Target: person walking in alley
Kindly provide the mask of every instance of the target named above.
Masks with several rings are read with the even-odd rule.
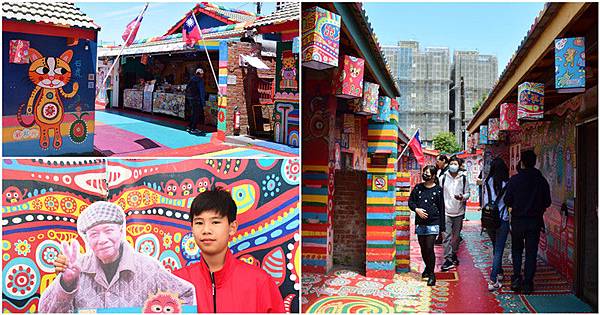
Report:
[[[438,179],[438,183],[440,177],[447,172],[448,168],[448,164],[449,158],[445,155],[441,154],[437,156],[435,165],[436,167],[436,176]],[[441,245],[443,242],[443,235],[439,234],[436,239],[435,242],[436,245]]]
[[[445,230],[443,242],[445,261],[441,268],[442,271],[447,271],[456,267],[459,263],[457,256],[457,252],[460,244],[460,234],[463,224],[463,219],[465,215],[466,203],[470,195],[467,189],[467,179],[465,175],[459,172],[460,166],[460,160],[455,156],[450,159],[448,170],[445,174],[441,176],[440,181],[444,196],[445,208]]]
[[[437,156],[436,161],[436,166],[435,164],[436,170],[436,175],[439,179],[442,175],[446,173],[448,169],[448,157],[442,154]]]
[[[417,234],[423,260],[425,264],[425,268],[422,274],[422,278],[428,278],[427,285],[434,286],[436,282],[434,269],[436,260],[434,248],[434,243],[438,234],[444,231],[445,227],[444,220],[444,198],[442,189],[438,184],[438,180],[436,176],[436,167],[432,165],[428,165],[423,169],[422,174],[423,182],[415,186],[410,195],[408,203],[409,208],[416,213],[415,220],[415,233]]]
[[[544,226],[543,215],[545,211],[551,204],[551,198],[549,184],[540,171],[535,168],[537,157],[531,149],[521,153],[520,171],[509,180],[504,201],[511,214],[511,227],[513,267],[513,275],[511,289],[517,292],[522,290],[524,294],[530,294],[533,290],[533,282],[536,270],[536,263],[540,233]],[[525,250],[524,279],[521,275],[521,269],[523,250]]]
[[[482,227],[487,231],[493,246],[493,261],[488,288],[489,291],[496,291],[502,287],[503,274],[502,265],[502,260],[504,249],[510,229],[509,222],[509,215],[508,210],[503,200],[508,182],[509,176],[508,168],[505,163],[501,158],[497,157],[492,161],[488,177],[485,181],[484,188],[482,216]]]
[[[191,107],[192,111],[192,115],[190,124],[187,129],[188,132],[196,134],[201,132],[197,128],[198,121],[204,124],[204,107],[206,99],[205,84],[203,77],[204,72],[202,68],[197,68],[195,74],[190,80],[187,85],[186,90],[186,99]]]

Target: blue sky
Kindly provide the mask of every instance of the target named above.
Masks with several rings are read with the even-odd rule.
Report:
[[[92,18],[96,24],[100,25],[102,28],[99,34],[99,41],[114,41],[117,45],[123,42],[121,37],[126,25],[134,19],[140,12],[143,8],[145,2],[76,2],[76,6],[80,8],[84,13]],[[168,30],[172,26],[193,8],[196,2],[150,2],[139,30],[136,39],[158,36],[164,35]],[[251,12],[256,14],[256,5],[252,2],[214,2],[212,3],[234,9],[239,9]],[[263,3],[261,15],[264,15],[273,12],[275,8],[275,2]]]
[[[391,45],[400,40],[416,40],[420,42],[420,47],[449,47],[452,55],[454,50],[477,50],[482,54],[492,54],[498,56],[498,76],[502,72],[512,55],[516,50],[540,11],[544,7],[544,2],[515,3],[388,3],[366,2],[364,7],[381,45]]]

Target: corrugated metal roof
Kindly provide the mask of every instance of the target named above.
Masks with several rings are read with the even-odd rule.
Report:
[[[2,15],[3,19],[30,22],[40,22],[53,24],[61,26],[66,26],[83,28],[87,29],[100,30],[100,26],[95,24],[93,20],[82,12],[79,8],[75,7],[74,3],[58,2],[2,2]]]
[[[288,2],[290,3],[282,4],[280,9],[270,14],[260,18],[255,21],[255,22],[248,26],[249,28],[254,27],[258,27],[268,25],[273,25],[280,24],[291,21],[298,21],[300,18],[300,2]]]

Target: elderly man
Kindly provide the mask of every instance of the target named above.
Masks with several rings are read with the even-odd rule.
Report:
[[[43,313],[63,313],[74,312],[86,309],[111,308],[142,307],[148,298],[160,292],[168,294],[179,300],[184,305],[196,305],[194,285],[173,275],[162,267],[158,261],[146,255],[136,252],[125,239],[125,216],[122,208],[110,202],[99,201],[92,204],[79,216],[77,223],[78,233],[86,242],[91,252],[79,257],[79,245],[77,241],[69,245],[63,242],[63,252],[54,263],[56,270],[59,274],[41,296],[39,311]]]

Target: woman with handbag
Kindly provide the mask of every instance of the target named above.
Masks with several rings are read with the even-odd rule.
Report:
[[[510,229],[509,218],[509,212],[503,200],[509,177],[508,168],[505,163],[501,158],[497,157],[492,162],[489,174],[484,183],[483,203],[484,207],[482,210],[482,227],[486,229],[491,241],[493,245],[493,263],[488,286],[488,291],[495,291],[501,288],[503,279],[502,260],[504,249]]]
[[[436,238],[445,228],[445,211],[443,191],[438,183],[438,179],[436,175],[436,167],[432,165],[427,165],[422,172],[422,176],[423,182],[415,186],[410,195],[408,203],[409,208],[416,213],[415,220],[415,233],[417,234],[423,260],[425,264],[425,269],[422,274],[423,279],[428,278],[427,286],[434,286],[436,282],[434,270],[436,257],[435,256],[434,245]]]

